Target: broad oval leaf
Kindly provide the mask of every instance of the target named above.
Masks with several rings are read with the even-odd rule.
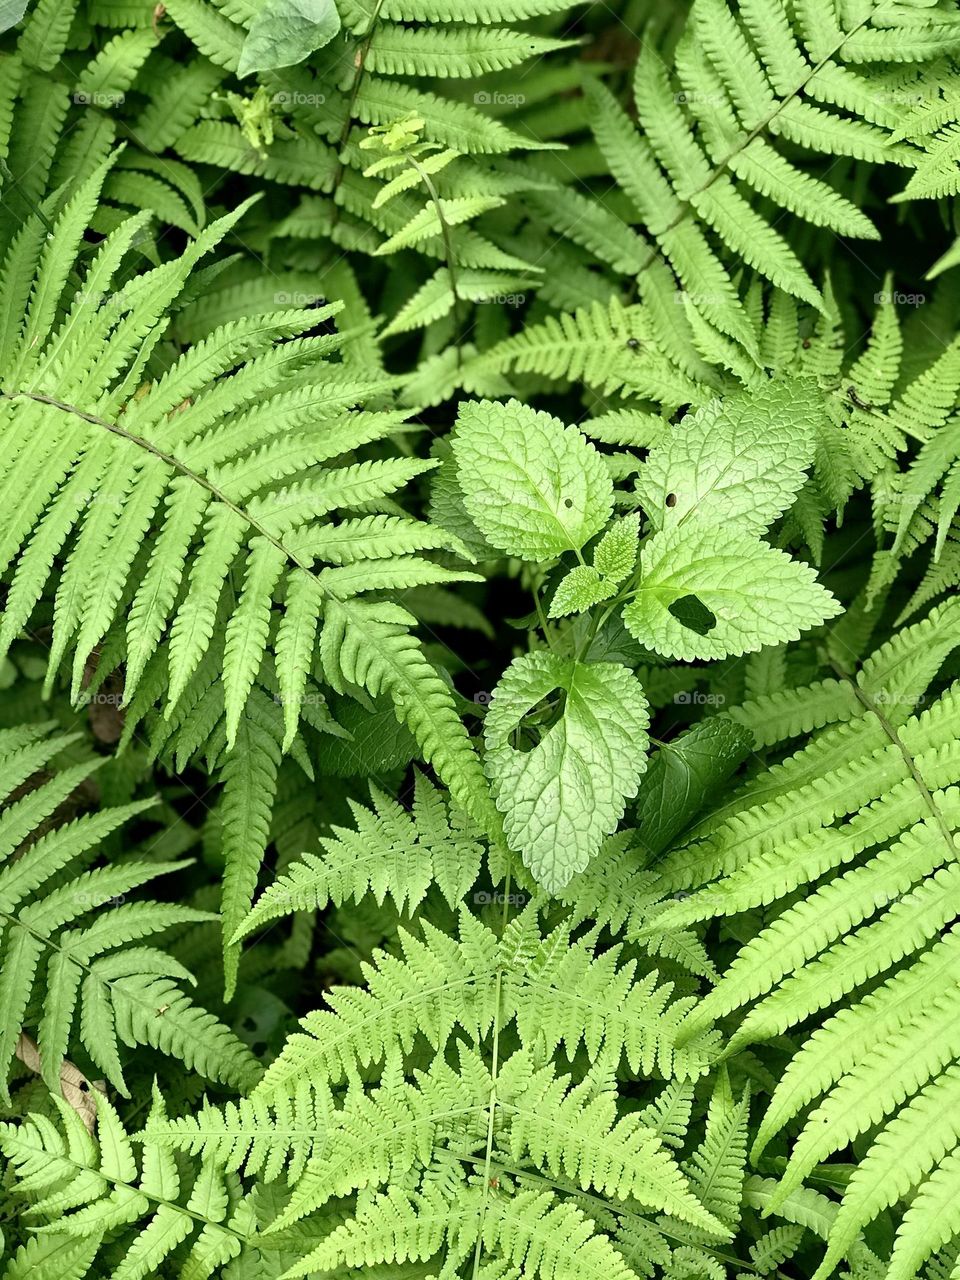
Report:
[[[776,381],[710,402],[673,428],[652,450],[639,475],[635,489],[655,529],[671,528],[692,516],[715,523],[735,522],[742,531],[761,534],[791,503],[803,484],[807,468],[813,463],[816,444],[815,423],[824,416],[823,397],[811,380]]]
[[[653,535],[641,552],[641,580],[635,595],[624,611],[624,621],[635,638],[662,655],[682,660],[713,659],[755,651],[766,645],[798,639],[802,631],[815,627],[842,611],[838,602],[817,580],[813,569],[739,529],[691,523]],[[671,605],[692,596],[715,616],[715,624],[703,635],[671,612]]]
[[[634,795],[647,764],[649,709],[641,686],[631,671],[615,663],[583,663],[542,652],[524,655],[512,662],[497,687],[485,722],[486,768],[508,840],[541,885],[551,893],[559,891],[587,864],[622,816],[626,799]],[[527,714],[555,689],[562,691],[563,710],[532,750],[522,752],[511,745],[511,738]]]
[[[468,513],[489,543],[502,552],[529,560],[550,560],[568,551],[578,551],[608,523],[613,507],[613,486],[600,454],[575,427],[566,426],[553,416],[511,400],[502,405],[488,401],[471,402],[461,406],[453,444],[460,486]]]
[[[329,43],[341,30],[341,20],[334,0],[268,0],[253,20],[240,52],[238,76],[242,78],[257,71],[267,71],[298,64],[316,50]]]

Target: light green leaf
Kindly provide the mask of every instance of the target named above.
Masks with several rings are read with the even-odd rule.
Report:
[[[0,0],[0,33],[8,31],[23,19],[27,5],[27,0]]]
[[[616,587],[603,581],[596,568],[585,565],[579,565],[570,570],[559,584],[550,605],[549,614],[550,618],[557,618],[584,611],[613,595]]]
[[[552,559],[569,550],[579,551],[611,518],[613,486],[600,454],[575,427],[564,426],[558,419],[512,400],[500,405],[489,401],[469,402],[461,407],[453,445],[460,485],[468,513],[489,542],[498,550],[530,560]]]
[[[586,664],[540,651],[514,660],[497,686],[485,721],[486,767],[509,844],[522,855],[525,864],[548,892],[558,892],[586,865],[622,817],[625,800],[635,794],[646,765],[648,706],[639,682],[628,669],[613,663]],[[531,751],[519,751],[510,740],[534,707],[558,689],[563,694],[562,710]]]
[[[813,462],[816,445],[816,424],[823,416],[822,395],[811,381],[769,381],[766,385],[712,401],[682,421],[652,450],[639,475],[635,489],[655,529],[671,528],[695,514],[700,519],[717,523],[735,522],[742,531],[760,534],[789,506],[804,483],[806,470]]]
[[[316,50],[329,43],[341,29],[340,17],[334,0],[268,0],[253,20],[240,52],[238,75],[242,78],[256,71],[266,71],[298,64]]]
[[[635,567],[638,552],[639,516],[635,513],[627,516],[613,525],[604,535],[596,547],[593,558],[593,563],[597,571],[613,585],[618,585],[626,579]]]
[[[708,526],[696,521],[654,535],[641,550],[641,585],[622,615],[628,628],[639,642],[667,657],[685,660],[720,658],[759,650],[765,645],[798,639],[801,633],[842,612],[839,603],[816,579],[815,570],[736,528]]]

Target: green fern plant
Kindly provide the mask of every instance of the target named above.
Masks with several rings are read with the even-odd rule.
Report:
[[[59,1093],[63,1061],[74,1038],[114,1088],[127,1095],[121,1047],[151,1046],[214,1081],[242,1089],[257,1079],[261,1069],[245,1045],[214,1016],[195,1005],[179,985],[192,977],[173,957],[143,941],[178,924],[216,919],[215,915],[178,904],[127,898],[142,885],[185,864],[149,858],[149,849],[107,865],[94,865],[98,846],[154,803],[149,799],[64,820],[59,817],[65,802],[97,769],[98,761],[87,757],[58,770],[50,768],[79,735],[51,733],[49,724],[0,731],[3,807],[0,813],[0,906],[3,921],[0,978],[0,1094],[9,1102],[8,1076],[26,1029],[36,1031],[43,1081]]]
[[[90,655],[98,649],[101,677],[123,663],[125,697],[135,721],[160,701],[169,720],[182,701],[196,720],[216,670],[213,716],[205,711],[193,751],[217,731],[229,751],[243,737],[276,733],[285,749],[295,741],[322,613],[318,675],[341,693],[351,686],[389,695],[424,749],[474,813],[483,815],[486,797],[480,771],[447,689],[411,636],[412,616],[383,593],[457,579],[458,573],[416,553],[454,543],[442,531],[382,508],[389,495],[432,465],[410,457],[369,458],[308,473],[403,428],[401,414],[349,410],[373,386],[322,358],[341,344],[337,335],[307,336],[331,310],[301,309],[227,325],[189,352],[150,367],[191,267],[234,219],[212,225],[179,262],[162,265],[114,290],[115,277],[140,219],[131,219],[106,238],[78,288],[69,283],[76,253],[107,170],[103,166],[64,206],[47,240],[39,211],[25,226],[6,259],[4,280],[21,307],[9,311],[4,339],[3,414],[9,461],[5,483],[30,495],[3,522],[4,561],[15,566],[0,631],[0,647],[7,648],[30,619],[61,553],[67,552],[56,590],[48,690],[68,652],[73,654],[72,690],[79,700]],[[246,707],[269,654],[268,691],[283,706],[282,729]],[[332,522],[330,515],[360,510],[361,514]],[[240,919],[228,905],[228,928]]]
[[[110,1277],[552,1280],[957,1280],[956,944],[958,465],[956,73],[960,26],[954,0],[626,0],[612,7],[537,0],[13,0],[0,7],[0,1126],[0,1279]]]
[[[958,641],[956,608],[950,602],[879,648],[856,672],[757,700],[729,712],[766,746],[814,732],[803,747],[753,780],[693,830],[691,841],[669,855],[657,869],[662,891],[685,890],[683,901],[666,904],[655,918],[659,931],[710,917],[762,912],[741,951],[690,1021],[695,1028],[749,1006],[729,1042],[729,1054],[816,1021],[780,1079],[752,1148],[758,1159],[776,1135],[805,1115],[772,1205],[776,1205],[831,1155],[867,1133],[871,1140],[847,1185],[817,1277],[825,1277],[857,1241],[860,1230],[885,1209],[912,1192],[887,1275],[908,1278],[951,1233],[948,1203],[954,1110],[948,1099],[956,1070],[952,1011],[957,827],[953,683],[938,696],[927,691]]]

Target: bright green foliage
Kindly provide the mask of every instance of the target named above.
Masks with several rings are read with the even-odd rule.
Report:
[[[728,263],[747,264],[782,290],[819,308],[823,298],[780,228],[761,213],[763,202],[842,236],[876,238],[879,233],[854,202],[792,161],[790,144],[826,155],[907,166],[915,162],[909,148],[891,138],[901,116],[888,78],[872,65],[889,61],[923,66],[934,48],[947,52],[960,43],[956,14],[929,16],[926,30],[893,6],[847,7],[842,14],[830,3],[806,4],[794,14],[782,0],[750,0],[735,7],[724,0],[694,0],[671,70],[650,44],[645,47],[636,66],[634,93],[638,129],[601,85],[590,87],[597,138],[608,163],[676,277],[691,307],[709,324],[750,348],[749,325]],[[651,271],[657,254],[651,251],[641,269]],[[711,231],[724,247],[719,255],[710,244]],[[932,25],[937,18],[950,22],[939,29]]]
[[[237,71],[241,78],[256,71],[268,71],[302,62],[310,53],[326,44],[336,36],[340,29],[340,20],[334,0],[268,0],[257,12],[241,49]]]
[[[64,209],[31,278],[25,278],[26,317],[12,316],[7,334],[5,433],[11,458],[4,483],[29,498],[7,516],[2,533],[8,563],[20,556],[4,619],[2,641],[7,647],[31,614],[58,551],[73,531],[76,539],[57,589],[51,680],[62,655],[72,648],[75,693],[88,657],[126,613],[126,696],[132,698],[167,628],[167,714],[183,696],[212,643],[223,647],[225,741],[232,747],[245,703],[265,657],[271,597],[283,581],[288,600],[287,631],[315,627],[325,596],[338,601],[340,626],[365,626],[348,602],[362,591],[444,580],[449,573],[410,554],[438,542],[438,534],[385,525],[383,547],[367,544],[364,527],[338,527],[332,568],[317,570],[331,526],[322,515],[376,503],[425,468],[406,459],[367,460],[302,478],[307,469],[378,440],[400,426],[395,415],[344,412],[367,388],[322,358],[340,344],[335,336],[300,337],[330,315],[329,310],[292,311],[226,326],[147,383],[140,375],[169,322],[169,307],[185,287],[191,261],[228,229],[218,225],[178,264],[156,268],[115,292],[108,292],[138,223],[126,222],[108,238],[55,329],[55,306],[73,265],[72,257],[104,175],[102,170]],[[277,674],[294,732],[305,671],[292,634],[288,664],[279,640]],[[232,616],[216,626],[225,579],[242,551],[246,562]],[[372,550],[377,563],[363,579],[352,566]],[[156,530],[156,549],[137,559],[146,531]],[[19,259],[11,256],[6,271],[23,270]],[[232,370],[233,376],[214,385],[216,375]]]
[[[99,844],[154,802],[146,800],[57,822],[62,805],[97,770],[97,760],[87,757],[33,786],[30,781],[77,741],[77,735],[51,734],[49,724],[0,731],[0,774],[4,805],[0,817],[0,918],[3,922],[0,973],[0,1093],[8,1101],[7,1077],[23,1030],[35,1031],[44,1082],[55,1090],[76,1022],[82,1047],[115,1088],[127,1097],[120,1046],[152,1045],[205,1076],[242,1089],[257,1079],[260,1068],[246,1046],[212,1015],[194,1005],[178,984],[192,975],[170,955],[141,941],[180,923],[216,919],[212,914],[173,904],[126,898],[139,886],[182,865],[144,856],[126,856],[109,865],[90,865]]]
[[[632,0],[611,5],[511,0],[0,0],[0,1280],[293,1280],[960,1280],[960,882],[960,606],[959,17],[955,0]]]
[[[359,902],[370,892],[379,904],[389,895],[400,910],[414,911],[421,903],[434,882],[452,907],[477,880],[483,851],[475,828],[423,775],[417,774],[415,798],[410,813],[372,785],[373,811],[351,801],[356,829],[334,827],[332,836],[322,837],[323,855],[304,852],[303,862],[295,864],[267,890],[243,922],[240,933],[245,936],[280,917],[298,910],[324,909],[331,901],[338,906],[349,899]]]
[[[737,655],[800,637],[801,632],[840,612],[837,604],[817,582],[813,571],[747,534],[694,522],[657,534],[642,548],[640,564],[640,584],[624,612],[624,621],[636,638],[665,656],[687,660]],[[714,616],[704,622],[704,635],[673,608],[692,596]]]
[[[162,337],[194,261],[217,242],[235,218],[213,225],[183,258],[114,286],[141,219],[129,219],[108,236],[77,289],[68,284],[74,257],[107,170],[104,165],[64,207],[43,247],[28,242],[42,225],[39,210],[11,249],[4,270],[20,289],[26,312],[7,315],[3,431],[9,449],[4,491],[21,493],[0,527],[4,561],[15,566],[0,633],[0,648],[7,649],[32,615],[65,546],[69,547],[56,586],[49,689],[67,652],[73,652],[73,696],[79,700],[89,656],[102,647],[124,671],[125,698],[140,716],[159,699],[168,720],[182,704],[194,707],[211,685],[210,657],[217,666],[217,715],[204,728],[230,751],[243,737],[245,778],[262,747],[248,736],[273,732],[289,749],[297,732],[320,628],[318,676],[341,692],[347,682],[390,697],[432,761],[479,816],[487,804],[480,771],[444,686],[409,633],[413,617],[397,605],[364,603],[362,595],[454,580],[457,573],[416,554],[451,542],[440,530],[399,516],[333,521],[332,514],[374,508],[430,465],[403,457],[372,458],[323,467],[398,430],[401,416],[349,408],[373,387],[323,358],[341,344],[337,335],[306,336],[332,309],[290,310],[224,325],[179,359],[162,360]],[[250,899],[263,848],[255,843],[229,845],[225,916],[231,933]],[[282,736],[248,705],[266,665],[284,711]],[[282,617],[271,617],[274,598],[284,601]],[[269,805],[269,790],[254,788],[260,802]],[[246,842],[251,821],[240,818]]]
[[[500,938],[467,912],[461,914],[459,943],[426,925],[423,942],[402,934],[403,958],[379,955],[365,973],[367,991],[345,988],[330,994],[330,1010],[310,1014],[247,1102],[172,1122],[147,1123],[146,1142],[203,1155],[228,1169],[275,1178],[287,1164],[294,1189],[276,1227],[288,1226],[329,1202],[359,1189],[357,1214],[320,1245],[316,1259],[401,1261],[414,1238],[426,1258],[443,1243],[465,1258],[481,1237],[495,1258],[512,1246],[488,1224],[504,1215],[517,1231],[531,1231],[540,1213],[509,1176],[514,1166],[532,1161],[534,1186],[562,1177],[583,1189],[640,1201],[702,1231],[706,1239],[724,1238],[725,1228],[698,1200],[656,1127],[640,1115],[620,1115],[613,1075],[622,1059],[632,1070],[688,1078],[702,1072],[710,1058],[712,1037],[700,1038],[678,1056],[673,1052],[690,1003],[671,1000],[670,985],[658,986],[656,972],[637,980],[633,961],[622,964],[615,949],[597,957],[587,943],[572,943],[568,929],[543,936],[530,908]],[[606,1066],[574,1081],[544,1061],[560,1046],[571,1061],[581,1044]],[[479,1051],[484,1042],[505,1043],[515,1036],[519,1047],[487,1068]],[[495,1169],[496,1194],[478,1198],[471,1172]],[[363,1087],[361,1073],[383,1061],[383,1081],[370,1091]],[[583,1240],[601,1256],[610,1243],[583,1224]],[[385,1213],[394,1217],[390,1247],[377,1242]],[[575,1202],[548,1193],[559,1217],[573,1213]],[[417,1068],[416,1043],[422,1036],[434,1056]],[[420,1215],[427,1204],[433,1228],[424,1230]],[[466,1162],[460,1177],[453,1178],[451,1161]],[[310,1258],[295,1273],[309,1272]]]
[[[920,1252],[917,1224],[924,1212],[938,1218],[937,1197],[948,1173],[940,1161],[955,1139],[951,1094],[956,1073],[954,931],[948,927],[956,912],[956,832],[960,825],[957,803],[956,688],[952,684],[939,698],[927,692],[944,659],[960,641],[955,607],[940,609],[869,656],[850,685],[852,700],[833,695],[832,712],[814,722],[824,726],[800,752],[746,786],[692,834],[696,838],[666,859],[659,872],[664,889],[695,890],[657,916],[657,929],[777,902],[781,908],[746,944],[693,1019],[695,1025],[750,1003],[730,1049],[775,1037],[846,997],[847,1004],[830,1015],[803,1044],[779,1082],[755,1141],[755,1154],[807,1106],[820,1099],[798,1136],[774,1203],[779,1203],[818,1163],[888,1117],[847,1185],[820,1277],[857,1242],[859,1229],[911,1189],[923,1187],[904,1223],[890,1274],[905,1277],[933,1248]],[[729,712],[771,743],[798,732],[769,695]],[[815,686],[795,691],[791,720],[820,697]]]
[[[685,419],[681,427],[652,449],[639,477],[637,493],[656,530],[671,529],[693,519],[709,522],[734,521],[743,531],[762,534],[773,520],[792,504],[814,459],[821,400],[812,383],[799,382],[783,384],[769,383],[753,395],[742,394],[714,401]]]
[[[623,813],[624,800],[634,795],[646,762],[648,712],[641,686],[625,667],[608,663],[579,663],[536,652],[515,660],[500,681],[485,722],[486,766],[496,801],[505,818],[505,835],[539,882],[551,893],[563,888],[576,873],[584,869],[605,836],[612,833]],[[523,719],[556,690],[562,703],[561,711],[531,750],[520,751],[510,741],[523,731]]]
[[[452,447],[466,510],[489,543],[501,551],[530,560],[550,560],[567,551],[578,552],[605,525],[612,508],[613,488],[598,451],[575,429],[513,401],[503,406],[484,401],[463,407]]]
[[[97,1136],[89,1135],[77,1113],[57,1098],[59,1125],[42,1115],[33,1116],[21,1127],[8,1125],[0,1138],[0,1146],[16,1173],[18,1195],[28,1197],[28,1214],[39,1233],[13,1258],[4,1275],[10,1279],[25,1272],[39,1278],[85,1275],[103,1241],[125,1226],[136,1226],[137,1235],[113,1273],[117,1278],[158,1274],[168,1257],[185,1245],[181,1276],[210,1276],[241,1254],[254,1217],[249,1202],[212,1162],[203,1162],[190,1188],[183,1186],[175,1159],[165,1150],[147,1143],[139,1160],[115,1110],[105,1098],[97,1102]],[[162,1096],[154,1089],[150,1122],[159,1124],[166,1114]]]

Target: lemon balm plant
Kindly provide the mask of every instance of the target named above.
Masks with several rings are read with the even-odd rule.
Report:
[[[395,1280],[828,1280],[946,1280],[960,1273],[956,831],[960,350],[955,201],[959,15],[952,0],[695,0],[677,5],[435,0],[32,0],[0,6],[0,1222],[0,1277],[365,1277]]]

